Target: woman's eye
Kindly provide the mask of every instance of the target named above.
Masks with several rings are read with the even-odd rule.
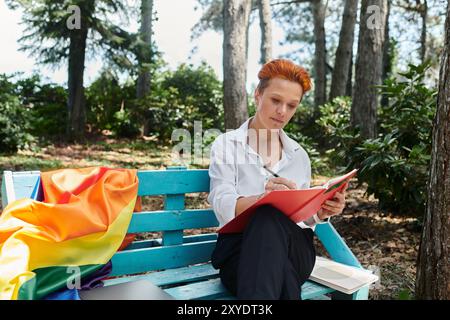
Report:
[[[296,107],[296,105],[290,105],[288,106],[292,109],[295,109]]]
[[[273,98],[272,97],[272,101],[277,104],[281,101],[280,100]]]

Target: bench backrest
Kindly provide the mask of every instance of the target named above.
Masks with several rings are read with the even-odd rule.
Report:
[[[164,210],[147,212],[134,213],[128,231],[129,233],[152,232],[162,232],[162,239],[133,242],[126,250],[116,253],[112,260],[113,264],[113,275],[132,274],[146,271],[180,267],[209,261],[217,238],[217,234],[208,234],[192,236],[184,236],[184,230],[212,227],[218,226],[218,222],[212,209],[185,209],[185,194],[209,191],[209,178],[207,170],[186,170],[182,167],[173,167],[165,171],[138,171],[139,185],[138,196],[164,196]]]
[[[212,209],[185,209],[185,195],[190,193],[209,192],[209,176],[207,170],[187,170],[183,167],[173,167],[166,170],[144,170],[138,171],[139,185],[138,196],[164,196],[164,210],[134,213],[127,233],[156,232],[162,232],[162,238],[134,242],[123,251],[117,252],[112,259],[113,267],[112,276],[141,273],[148,271],[175,268],[209,261],[217,238],[215,233],[184,236],[184,230],[219,226]],[[39,199],[40,193],[39,171],[18,172],[4,171],[2,183],[2,202],[4,206],[15,199],[26,197]],[[331,223],[316,225],[315,232],[332,258],[336,261],[355,266],[361,267],[359,262],[331,224]]]

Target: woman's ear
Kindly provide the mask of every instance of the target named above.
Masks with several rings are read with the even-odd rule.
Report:
[[[260,93],[258,89],[255,89],[254,96],[256,108],[257,106],[258,108],[260,97],[261,99],[260,94]]]

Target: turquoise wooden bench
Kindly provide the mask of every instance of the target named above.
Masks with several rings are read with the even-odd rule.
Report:
[[[105,286],[144,278],[159,286],[177,299],[234,299],[221,283],[217,271],[211,266],[210,259],[217,237],[216,233],[193,235],[184,235],[184,230],[219,226],[212,209],[185,209],[185,194],[209,191],[209,178],[207,170],[187,170],[181,167],[173,167],[168,170],[146,170],[138,171],[139,184],[138,196],[164,196],[164,210],[158,211],[134,213],[128,231],[129,233],[162,232],[162,237],[158,239],[135,241],[124,250],[116,253],[112,259],[112,276],[116,277],[105,281]],[[40,199],[40,171],[15,172],[4,171],[2,182],[2,203],[4,207],[13,200],[26,197]],[[316,226],[315,232],[332,259],[345,264],[362,268],[357,259],[332,225],[328,223]],[[365,287],[351,295],[342,294],[312,281],[307,281],[302,287],[302,299],[346,299],[363,300],[368,299],[369,286]]]

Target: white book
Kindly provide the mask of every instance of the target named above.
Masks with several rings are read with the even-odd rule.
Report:
[[[320,284],[327,286],[336,290],[347,294],[351,294],[365,286],[378,281],[378,276],[373,274],[371,271],[339,263],[326,258],[317,256],[314,268],[310,276],[310,280],[314,281]]]

